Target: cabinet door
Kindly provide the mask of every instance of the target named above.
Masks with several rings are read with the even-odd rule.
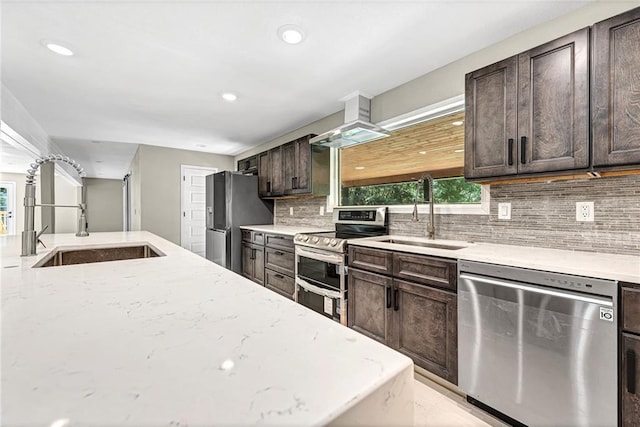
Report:
[[[270,156],[269,151],[258,154],[258,191],[260,197],[268,196],[271,185],[270,179],[271,181],[270,173],[271,169],[270,162]]]
[[[585,28],[520,54],[518,58],[518,152],[518,173],[550,172],[584,168],[589,167],[589,28]]]
[[[311,146],[309,143],[309,137],[305,137],[295,140],[297,167],[296,169],[294,193],[299,194],[312,193],[311,182],[311,166],[312,168],[311,159]]]
[[[253,273],[254,267],[252,245],[246,242],[242,242],[242,275],[252,280],[253,280]]]
[[[284,177],[284,194],[292,194],[295,187],[296,167],[297,162],[296,157],[296,147],[293,141],[282,145],[282,162]]]
[[[269,150],[270,156],[270,169],[271,185],[270,192],[272,196],[280,195],[284,194],[284,176],[282,156],[282,147],[280,146]]]
[[[457,301],[456,294],[449,292],[394,279],[394,311],[392,333],[392,347],[413,359],[415,364],[439,376],[452,383],[457,385]]]
[[[640,71],[640,7],[594,25],[592,33],[592,103],[593,159],[594,166],[640,165]]]
[[[348,278],[348,287],[349,291],[348,302],[348,326],[357,331],[371,338],[388,345],[391,324],[390,319],[392,307],[392,279],[387,277],[350,268]]]
[[[623,333],[621,385],[622,387],[621,393],[622,403],[622,425],[626,427],[637,426],[640,419],[640,337]]]
[[[514,56],[466,75],[465,88],[465,178],[472,178],[495,177],[500,176],[517,174],[517,146],[515,142],[517,128],[517,57]]]
[[[252,245],[253,253],[254,268],[253,275],[253,280],[257,283],[264,285],[265,269],[265,247],[261,246]]]

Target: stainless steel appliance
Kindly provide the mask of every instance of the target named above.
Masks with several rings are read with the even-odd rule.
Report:
[[[305,234],[296,234],[294,238],[295,247],[296,301],[312,309],[345,325],[347,324],[347,315],[346,306],[348,293],[347,276],[347,239],[376,236],[388,234],[386,207],[359,207],[357,208],[334,208],[333,215],[336,231],[332,232]]]
[[[226,171],[206,176],[206,258],[241,275],[241,231],[239,227],[243,225],[273,224],[273,200],[263,200],[258,197],[258,176],[245,175]]]
[[[524,424],[535,426],[617,426],[617,282],[465,261],[459,261],[458,318],[459,386],[471,402],[484,404]]]

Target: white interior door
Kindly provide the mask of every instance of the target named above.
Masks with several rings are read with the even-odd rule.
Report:
[[[211,168],[183,165],[181,167],[181,246],[184,248],[204,257],[206,247],[205,230],[206,226],[205,213],[205,177],[218,171],[217,168]]]
[[[15,194],[16,183],[8,181],[0,181],[0,235],[16,235],[16,192]]]

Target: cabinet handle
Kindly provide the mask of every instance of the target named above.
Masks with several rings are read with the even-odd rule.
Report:
[[[265,191],[270,192],[271,192],[271,182],[269,181],[267,181],[267,190]]]
[[[386,287],[386,307],[387,309],[391,308],[391,289],[390,287]]]
[[[251,259],[254,259],[255,261],[256,257],[256,250],[257,249],[253,248],[250,250],[252,251],[251,254]]]
[[[279,251],[274,251],[274,254],[278,256],[283,256],[284,254],[283,252]]]
[[[283,279],[284,277],[283,275],[279,274],[274,274],[274,278],[275,277],[279,279]]]
[[[514,140],[513,138],[509,138],[508,141],[508,165],[511,166],[513,165],[513,152]]]
[[[274,239],[283,239],[286,237],[282,236],[276,235],[273,235],[269,236],[269,238]]]
[[[294,177],[293,179],[292,177],[293,183],[293,187],[294,189],[298,189],[298,177]]]
[[[522,136],[521,139],[521,148],[520,146],[521,152],[521,163],[524,164],[526,163],[526,142],[527,138],[526,136]]]
[[[626,377],[627,385],[627,392],[631,394],[635,394],[636,390],[635,386],[636,384],[636,355],[634,351],[630,349],[626,351],[627,373],[627,379]]]
[[[394,311],[398,311],[399,309],[399,291],[396,287],[396,289],[394,289]]]

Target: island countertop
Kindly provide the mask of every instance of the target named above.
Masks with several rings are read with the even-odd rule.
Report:
[[[2,250],[2,419],[8,425],[50,425],[58,420],[72,425],[247,425],[251,424],[316,425],[362,422],[366,424],[411,424],[413,420],[413,363],[407,357],[148,232],[95,233],[80,239],[71,234],[45,235],[41,236],[48,249],[39,248],[37,257],[21,257],[18,237],[5,238]],[[95,246],[134,243],[147,242],[167,255],[153,258],[42,268],[30,268],[54,248],[69,245]]]

